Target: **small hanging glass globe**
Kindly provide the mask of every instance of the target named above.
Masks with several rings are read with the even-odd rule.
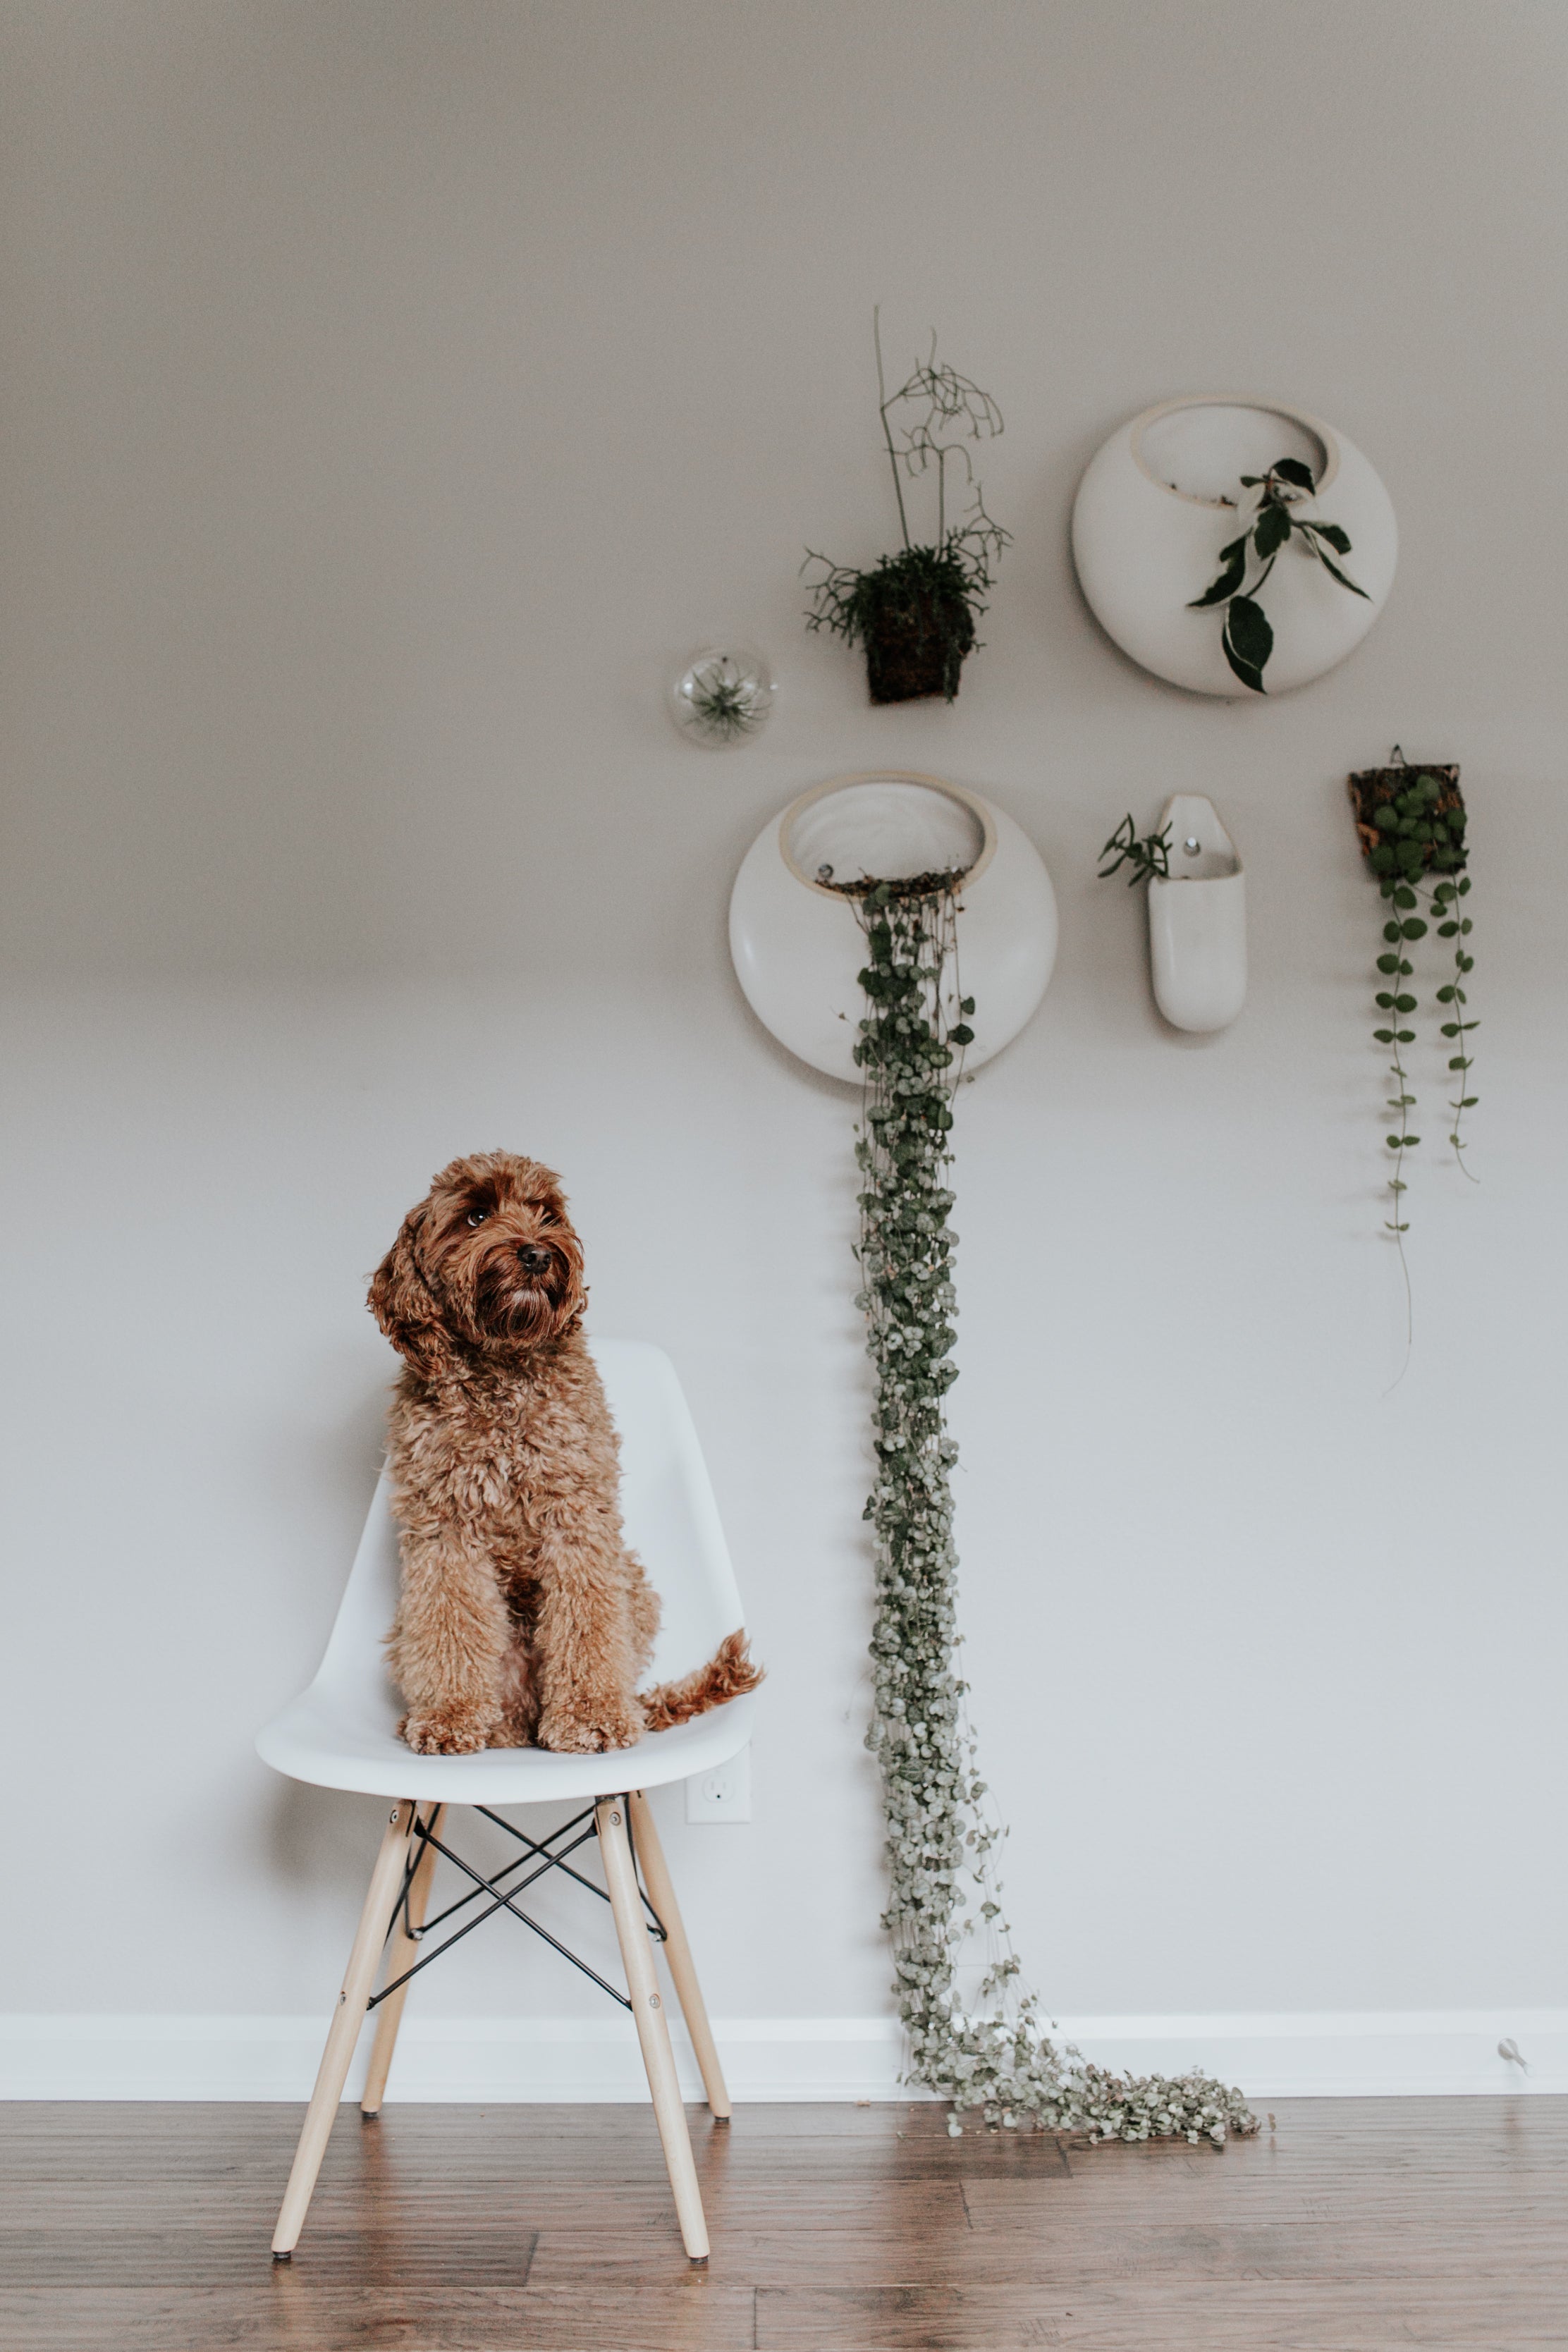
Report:
[[[693,656],[669,685],[669,704],[677,724],[689,740],[709,749],[737,748],[752,740],[761,730],[771,710],[775,688],[771,665],[754,647],[736,644],[726,648],[708,648]]]

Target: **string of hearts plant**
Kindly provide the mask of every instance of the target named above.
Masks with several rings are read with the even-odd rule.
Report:
[[[1405,1254],[1405,1157],[1422,1139],[1409,1129],[1415,1103],[1403,1049],[1415,1042],[1416,1032],[1406,1024],[1418,1009],[1411,950],[1430,929],[1452,945],[1452,978],[1435,992],[1448,1016],[1439,1026],[1452,1049],[1447,1066],[1458,1087],[1448,1139],[1462,1171],[1476,1181],[1465,1160],[1464,1116],[1479,1099],[1468,1091],[1473,1060],[1468,1042],[1479,1024],[1468,1013],[1468,980],[1475,962],[1468,945],[1473,921],[1464,906],[1472,887],[1468,867],[1467,815],[1456,766],[1410,768],[1395,745],[1394,766],[1353,773],[1348,781],[1359,839],[1387,911],[1376,968],[1382,983],[1374,1001],[1384,1024],[1373,1031],[1376,1042],[1392,1048],[1391,1070],[1397,1088],[1385,1106],[1397,1116],[1384,1141],[1394,1157],[1388,1183],[1392,1213],[1384,1223],[1398,1249],[1405,1289],[1408,1350],[1413,1323],[1409,1271]]]
[[[950,2133],[961,2133],[960,2112],[981,2109],[987,2125],[1083,2131],[1095,2139],[1224,2138],[1258,2128],[1239,2092],[1204,2076],[1132,2078],[1113,2074],[1046,2037],[1036,1996],[1024,1986],[1003,1908],[994,1857],[1005,1832],[988,1803],[957,1667],[956,1575],[952,1477],[958,1452],[946,1429],[943,1398],[956,1378],[950,1138],[973,999],[961,998],[953,1019],[942,986],[944,965],[956,973],[956,892],[961,874],[833,886],[853,900],[868,945],[856,1059],[865,1076],[864,1111],[858,1136],[861,1306],[875,1376],[876,1484],[865,1509],[875,1548],[874,1717],[866,1741],[881,1766],[890,1895],[883,1923],[892,1940],[899,2011],[909,2039],[909,2078],[951,2101]],[[957,1969],[973,1936],[984,1942],[988,1960],[973,2002],[960,2001]]]
[[[1294,536],[1300,552],[1316,559],[1342,588],[1365,599],[1366,593],[1334,562],[1334,555],[1349,555],[1352,544],[1342,526],[1302,517],[1292,509],[1315,493],[1315,477],[1304,461],[1285,457],[1263,477],[1241,476],[1242,488],[1262,492],[1248,528],[1220,551],[1221,572],[1205,593],[1190,603],[1188,609],[1224,608],[1222,646],[1232,672],[1253,691],[1264,693],[1263,673],[1274,648],[1274,633],[1258,599],[1282,551]],[[1254,560],[1262,567],[1248,585],[1247,575]]]

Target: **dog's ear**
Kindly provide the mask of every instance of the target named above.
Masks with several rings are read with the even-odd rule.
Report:
[[[405,1218],[395,1243],[374,1276],[367,1298],[382,1331],[416,1371],[427,1377],[434,1373],[450,1351],[437,1301],[418,1265],[415,1244],[426,1216],[424,1203]]]

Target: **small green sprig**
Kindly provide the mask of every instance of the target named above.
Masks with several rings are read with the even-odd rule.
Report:
[[[1366,593],[1333,559],[1350,553],[1352,542],[1342,526],[1306,519],[1291,511],[1300,501],[1315,495],[1315,477],[1301,460],[1287,457],[1277,462],[1264,477],[1241,476],[1241,487],[1263,492],[1252,521],[1244,532],[1220,551],[1221,572],[1206,592],[1190,603],[1187,609],[1225,608],[1221,644],[1231,670],[1252,690],[1264,694],[1263,673],[1274,647],[1273,630],[1257,599],[1282,550],[1294,535],[1301,551],[1317,559],[1342,587],[1371,602]],[[1253,558],[1263,567],[1248,586],[1246,576]]]
[[[1456,1118],[1449,1139],[1463,1171],[1476,1181],[1464,1160],[1463,1112],[1477,1106],[1479,1097],[1467,1093],[1472,1062],[1465,1040],[1479,1023],[1464,1015],[1469,999],[1463,982],[1475,966],[1467,944],[1473,929],[1472,921],[1458,903],[1470,893],[1470,877],[1466,874],[1458,880],[1441,883],[1432,891],[1432,906],[1445,917],[1436,926],[1437,937],[1454,940],[1454,981],[1436,991],[1436,1001],[1453,1012],[1454,1017],[1441,1024],[1441,1034],[1457,1047],[1447,1065],[1460,1088],[1460,1097],[1448,1099]]]
[[[1111,861],[1099,869],[1098,878],[1110,878],[1125,862],[1132,867],[1128,877],[1128,887],[1153,878],[1168,879],[1172,827],[1168,824],[1160,832],[1138,838],[1131,812],[1103,846],[1100,856]]]

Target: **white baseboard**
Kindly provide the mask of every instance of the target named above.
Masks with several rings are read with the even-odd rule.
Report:
[[[1255,2102],[1300,2095],[1368,2096],[1568,2092],[1568,2009],[1457,2011],[1063,2017],[1057,2034],[1100,2063],[1136,2074],[1206,2072],[1236,2084]],[[310,2095],[326,2021],[289,2016],[0,2016],[0,2098],[302,2101]],[[388,2098],[419,2102],[625,2101],[647,2097],[633,2027],[626,2019],[409,2018],[403,2024]],[[857,2018],[714,2021],[731,2094],[740,2102],[883,2100],[915,2095],[899,2082],[902,2038],[895,2020]],[[689,2050],[678,2032],[677,2049],[689,2096],[701,2096]],[[348,2091],[356,2098],[370,2041],[365,2034]],[[1528,2063],[1524,2069],[1498,2054],[1500,2041],[1512,2040]]]

